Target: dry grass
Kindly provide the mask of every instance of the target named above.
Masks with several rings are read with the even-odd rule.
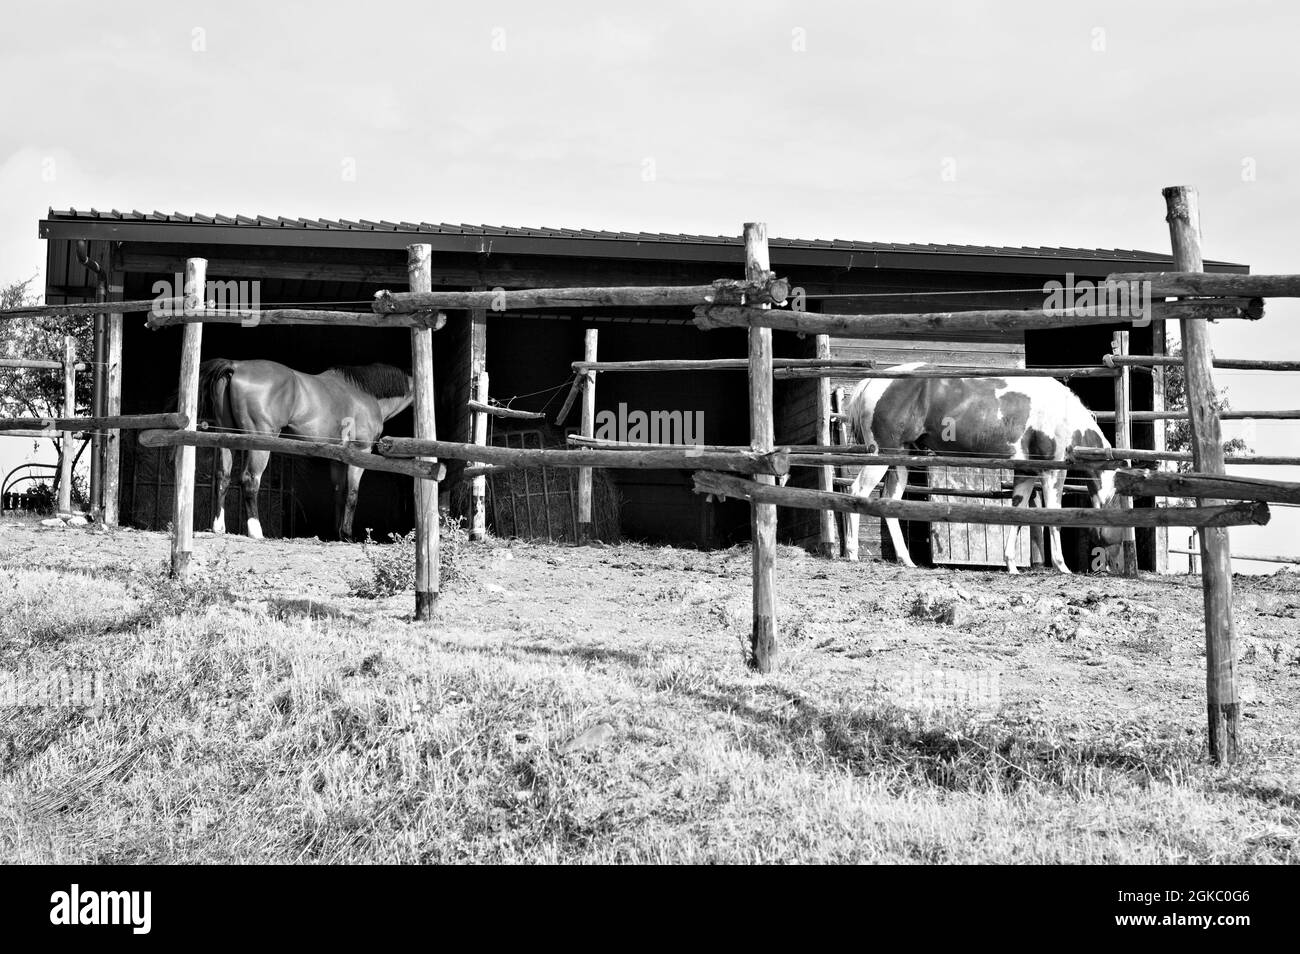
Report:
[[[1269,744],[1257,742],[1246,767],[1229,773],[1206,767],[1199,734],[1166,722],[1035,720],[1010,710],[993,714],[903,708],[878,691],[844,694],[802,677],[798,665],[766,679],[746,674],[721,628],[701,634],[695,653],[648,636],[576,643],[568,627],[520,623],[487,630],[447,621],[430,631],[366,612],[295,612],[293,600],[247,600],[234,573],[187,594],[127,565],[95,576],[24,565],[9,552],[0,568],[0,648],[5,666],[102,668],[111,685],[104,709],[7,707],[0,712],[0,851],[15,862],[925,862],[1248,863],[1300,861],[1300,787],[1294,774],[1277,772]],[[610,552],[650,562],[660,551],[628,547]]]

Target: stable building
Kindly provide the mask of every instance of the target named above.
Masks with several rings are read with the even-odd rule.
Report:
[[[187,257],[206,258],[208,281],[253,283],[261,307],[319,307],[364,312],[376,290],[407,288],[406,245],[430,244],[434,290],[702,284],[743,275],[741,237],[215,215],[53,210],[38,226],[47,245],[46,302],[52,304],[94,301],[101,280],[108,301],[152,298],[158,287],[173,287]],[[495,421],[492,442],[527,447],[560,444],[578,419],[555,425],[588,329],[598,328],[601,361],[745,357],[745,330],[698,331],[689,308],[542,309],[532,313],[452,312],[434,339],[438,434],[448,440],[472,440],[468,400],[479,371],[489,372],[493,399],[547,414],[546,422]],[[1098,280],[1113,272],[1169,271],[1170,255],[1132,250],[993,247],[770,238],[771,267],[805,293],[808,311],[859,313],[1041,307],[1047,281]],[[870,340],[830,338],[831,357],[873,359],[882,367],[913,360],[962,367],[1013,368],[1098,364],[1111,349],[1111,328],[1100,326],[1061,331],[910,334]],[[736,501],[714,503],[692,492],[689,471],[606,471],[618,499],[617,522],[626,537],[701,547],[728,546],[749,537],[749,505]],[[747,390],[743,372],[600,373],[596,409],[611,416],[676,411],[698,428],[701,444],[748,444]],[[409,336],[402,330],[209,324],[204,330],[203,357],[269,358],[306,372],[377,361],[409,366]],[[106,339],[120,326],[121,366],[104,375],[101,387],[119,392],[123,414],[164,410],[176,387],[181,335],[178,329],[149,330],[139,314],[102,321]],[[566,538],[575,504],[572,475],[558,468],[490,478],[488,524],[502,535]],[[274,455],[262,482],[262,521],[266,535],[331,535],[334,502],[325,462]],[[171,519],[171,455],[123,436],[115,504],[122,524],[163,530]],[[1003,527],[912,525],[906,529],[918,563],[1000,565]],[[413,525],[409,478],[369,471],[363,480],[355,527],[380,538]],[[775,415],[777,444],[817,444],[826,408],[817,380],[777,380]],[[198,452],[196,526],[209,527],[216,504],[211,451]],[[820,539],[816,512],[780,511],[780,532],[785,541],[813,547]],[[1093,411],[1114,410],[1113,386],[1106,378],[1069,382]],[[1154,375],[1132,375],[1132,410],[1164,410]],[[1133,354],[1164,354],[1164,328],[1157,322],[1130,329]],[[813,338],[775,331],[776,357],[818,357]],[[1158,533],[1138,530],[1141,565],[1161,569],[1165,555]],[[1161,449],[1157,426],[1134,424],[1134,446]],[[880,524],[863,520],[863,553],[880,554]],[[929,474],[934,486],[975,485],[969,473]],[[232,489],[226,506],[232,526],[242,526],[239,494]],[[410,434],[410,411],[390,421],[387,434]],[[1206,261],[1206,271],[1247,273],[1246,265]],[[454,467],[444,485],[453,511],[460,507]],[[793,485],[814,486],[815,471],[801,468],[790,477]],[[830,384],[852,388],[851,373]]]

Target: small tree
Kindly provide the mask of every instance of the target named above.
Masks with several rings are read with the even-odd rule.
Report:
[[[76,337],[78,360],[88,360],[93,351],[93,317],[63,317],[25,316],[0,318],[0,357],[60,361],[64,358],[64,336],[69,335]],[[58,372],[46,370],[0,368],[0,416],[61,417],[64,409],[63,378]],[[0,286],[0,307],[7,308],[39,304],[39,298],[31,289],[33,278]],[[83,371],[76,375],[76,408],[79,413],[88,412],[92,402],[93,388],[92,375]],[[62,439],[54,438],[60,461],[65,450]]]
[[[1165,403],[1168,410],[1187,410],[1186,378],[1183,364],[1165,367]],[[1187,452],[1191,450],[1192,442],[1191,420],[1176,420],[1167,422],[1166,435],[1166,446],[1169,451]],[[1240,436],[1223,441],[1223,451],[1225,455],[1241,453],[1252,453],[1250,446]],[[1218,411],[1223,412],[1231,409],[1226,389],[1216,390],[1213,400]],[[1178,462],[1177,470],[1181,472],[1192,471],[1192,462]],[[1181,357],[1181,343],[1170,350],[1170,356]]]

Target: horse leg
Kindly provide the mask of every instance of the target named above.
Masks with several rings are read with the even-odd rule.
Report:
[[[221,534],[226,533],[225,504],[225,499],[231,480],[233,465],[233,453],[227,448],[218,448],[217,485],[217,507],[212,529],[214,533]]]
[[[1032,506],[1032,498],[1037,477],[1032,476],[1024,476],[1016,478],[1012,493],[1011,502],[1011,507]],[[1008,573],[1015,574],[1019,572],[1015,561],[1022,527],[1018,525],[1012,525],[1006,539],[1004,551],[1004,560]]]
[[[1040,525],[1033,525],[1029,527],[1030,539],[1030,566],[1040,567],[1044,564],[1045,552],[1044,527]],[[1042,501],[1041,492],[1035,491],[1031,494],[1029,504],[1032,507],[1042,508]]]
[[[1051,471],[1043,473],[1043,505],[1045,509],[1061,509],[1066,471]],[[1071,572],[1064,560],[1059,526],[1054,525],[1047,527],[1052,551],[1051,557],[1054,568],[1061,573],[1070,574]]]
[[[270,452],[249,450],[246,454],[246,462],[241,481],[247,521],[248,536],[253,539],[263,539],[263,533],[258,515],[257,500],[262,475],[269,461]]]
[[[347,473],[348,465],[334,461],[330,461],[330,486],[334,488],[334,529],[339,531],[342,540],[343,512],[343,499],[347,492]]]
[[[364,469],[360,467],[348,466],[346,476],[346,502],[343,508],[341,520],[338,527],[340,539],[346,541],[352,541],[352,528],[359,491],[359,485]]]
[[[903,537],[900,523],[897,518],[886,517],[886,524],[897,560],[907,567],[915,568],[915,564],[912,560],[906,542]],[[882,497],[893,500],[902,500],[905,491],[908,471],[906,466],[900,465],[889,470],[886,476]]]
[[[889,467],[885,466],[863,466],[849,488],[849,493],[855,496],[866,498],[880,481]],[[845,551],[846,559],[856,562],[858,558],[858,546],[860,514],[846,514]]]

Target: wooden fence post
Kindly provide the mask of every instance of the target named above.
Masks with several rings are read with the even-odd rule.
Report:
[[[174,492],[171,573],[174,578],[184,579],[189,573],[193,542],[195,471],[196,448],[182,445],[175,448],[174,456]],[[198,394],[203,324],[199,322],[185,323],[182,335],[182,347],[177,404],[177,411],[187,417],[186,430],[195,430],[198,417]],[[186,261],[184,277],[185,308],[202,312],[206,304],[206,259],[192,258]]]
[[[70,517],[72,512],[72,487],[74,451],[73,447],[74,433],[66,430],[61,436],[61,445],[59,487],[57,505],[59,515],[65,518]],[[76,417],[75,387],[76,340],[73,336],[64,336],[63,359],[62,365],[64,390],[63,417]]]
[[[817,403],[817,444],[831,445],[831,380],[827,377],[820,377],[816,379]],[[836,516],[832,510],[820,511],[820,531],[819,546],[822,556],[833,559],[838,554],[838,540]],[[818,489],[829,492],[834,490],[834,466],[827,465],[817,469]],[[831,354],[830,335],[816,335],[815,340],[816,358],[830,360]]]
[[[1233,585],[1228,529],[1205,527],[1199,532],[1206,631],[1206,674],[1209,753],[1215,764],[1234,763],[1238,755],[1240,713],[1237,687],[1235,632],[1232,603]],[[1203,321],[1182,320],[1180,324],[1194,467],[1199,473],[1224,474],[1225,468],[1221,429],[1215,398],[1209,330]],[[1163,189],[1176,272],[1203,272],[1198,194],[1193,187],[1177,186]],[[1214,506],[1221,501],[1203,500],[1201,506]]]
[[[1132,447],[1131,398],[1131,368],[1126,365],[1121,365],[1114,380],[1115,422],[1115,446]],[[1127,527],[1123,529],[1122,545],[1122,576],[1137,577],[1138,571],[1135,528]],[[1129,356],[1129,331],[1115,331],[1112,336],[1112,352],[1120,356]],[[1127,496],[1120,496],[1120,506],[1125,509],[1132,508],[1132,499]]]
[[[775,504],[752,503],[751,508],[753,578],[753,617],[751,666],[759,672],[771,672],[777,656],[777,639],[774,583],[777,515]],[[751,447],[755,452],[768,453],[774,449],[772,334],[771,328],[749,327],[748,334]],[[744,235],[746,279],[753,282],[761,281],[770,268],[766,223],[745,223]],[[759,475],[754,478],[758,483],[775,484],[775,477]]]
[[[578,472],[578,518],[577,537],[579,543],[587,543],[591,538],[593,483],[593,472],[591,468],[580,468]],[[581,435],[589,439],[594,436],[596,371],[587,369],[582,390]],[[587,329],[584,338],[584,361],[593,362],[598,361],[598,329]]]
[[[436,610],[440,587],[438,502],[439,498],[439,485],[437,481],[414,479],[414,496],[416,524],[415,619],[420,622],[432,619]],[[411,328],[412,370],[414,385],[414,436],[419,439],[436,440],[435,393],[433,373],[432,328]],[[407,245],[409,290],[413,292],[428,292],[432,291],[431,246],[427,244]]]
[[[479,475],[472,478],[471,489],[471,505],[469,538],[473,541],[481,541],[486,539],[486,475]],[[472,442],[485,447],[488,441],[488,413],[476,411],[472,413]],[[487,405],[489,398],[489,374],[485,370],[477,375],[476,386],[476,400]]]

